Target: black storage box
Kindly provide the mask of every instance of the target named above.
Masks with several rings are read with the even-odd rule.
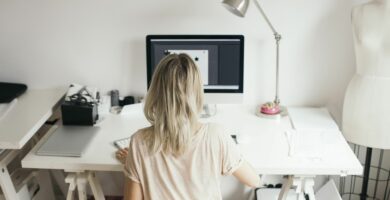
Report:
[[[0,82],[0,103],[8,103],[22,94],[27,90],[27,85],[23,84],[11,83]]]
[[[61,106],[63,125],[78,125],[93,126],[96,122],[98,119],[98,111],[97,104],[95,103],[82,103],[84,104],[77,103],[70,101],[64,101]]]

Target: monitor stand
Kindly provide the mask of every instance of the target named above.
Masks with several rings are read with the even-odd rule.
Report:
[[[216,104],[205,104],[204,103],[203,108],[201,115],[201,118],[208,118],[216,115],[217,111],[217,107]]]

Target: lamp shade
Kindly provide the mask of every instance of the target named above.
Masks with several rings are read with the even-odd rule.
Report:
[[[249,0],[223,0],[222,4],[223,4],[225,8],[226,8],[234,14],[240,17],[244,17],[247,10],[249,4]]]

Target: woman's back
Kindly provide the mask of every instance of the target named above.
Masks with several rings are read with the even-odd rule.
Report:
[[[203,124],[199,130],[194,135],[189,146],[184,153],[178,156],[161,151],[151,154],[145,141],[145,137],[152,132],[148,129],[144,129],[137,132],[133,135],[130,143],[129,152],[126,162],[125,169],[127,177],[141,185],[144,199],[222,199],[220,189],[220,175],[229,175],[239,167],[243,161],[242,157],[233,141],[220,126],[213,124]]]
[[[172,54],[163,58],[156,68],[144,104],[144,113],[151,126],[138,132],[133,135],[129,147],[128,154],[120,152],[116,155],[127,154],[125,169],[127,176],[124,195],[126,199],[181,199],[221,199],[220,185],[219,181],[220,175],[233,174],[237,179],[251,187],[259,187],[260,180],[254,171],[242,158],[234,142],[221,128],[214,124],[203,125],[199,121],[199,116],[203,106],[203,94],[202,83],[199,70],[193,60],[186,54]]]

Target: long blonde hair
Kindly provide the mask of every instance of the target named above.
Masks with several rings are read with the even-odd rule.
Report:
[[[146,143],[150,152],[155,153],[161,150],[165,153],[171,153],[175,155],[180,155],[186,151],[187,147],[191,141],[196,124],[198,124],[198,117],[203,105],[203,89],[199,69],[191,58],[186,54],[171,54],[162,59],[156,68],[145,100],[144,113],[147,119],[152,125],[149,129],[146,139]]]

